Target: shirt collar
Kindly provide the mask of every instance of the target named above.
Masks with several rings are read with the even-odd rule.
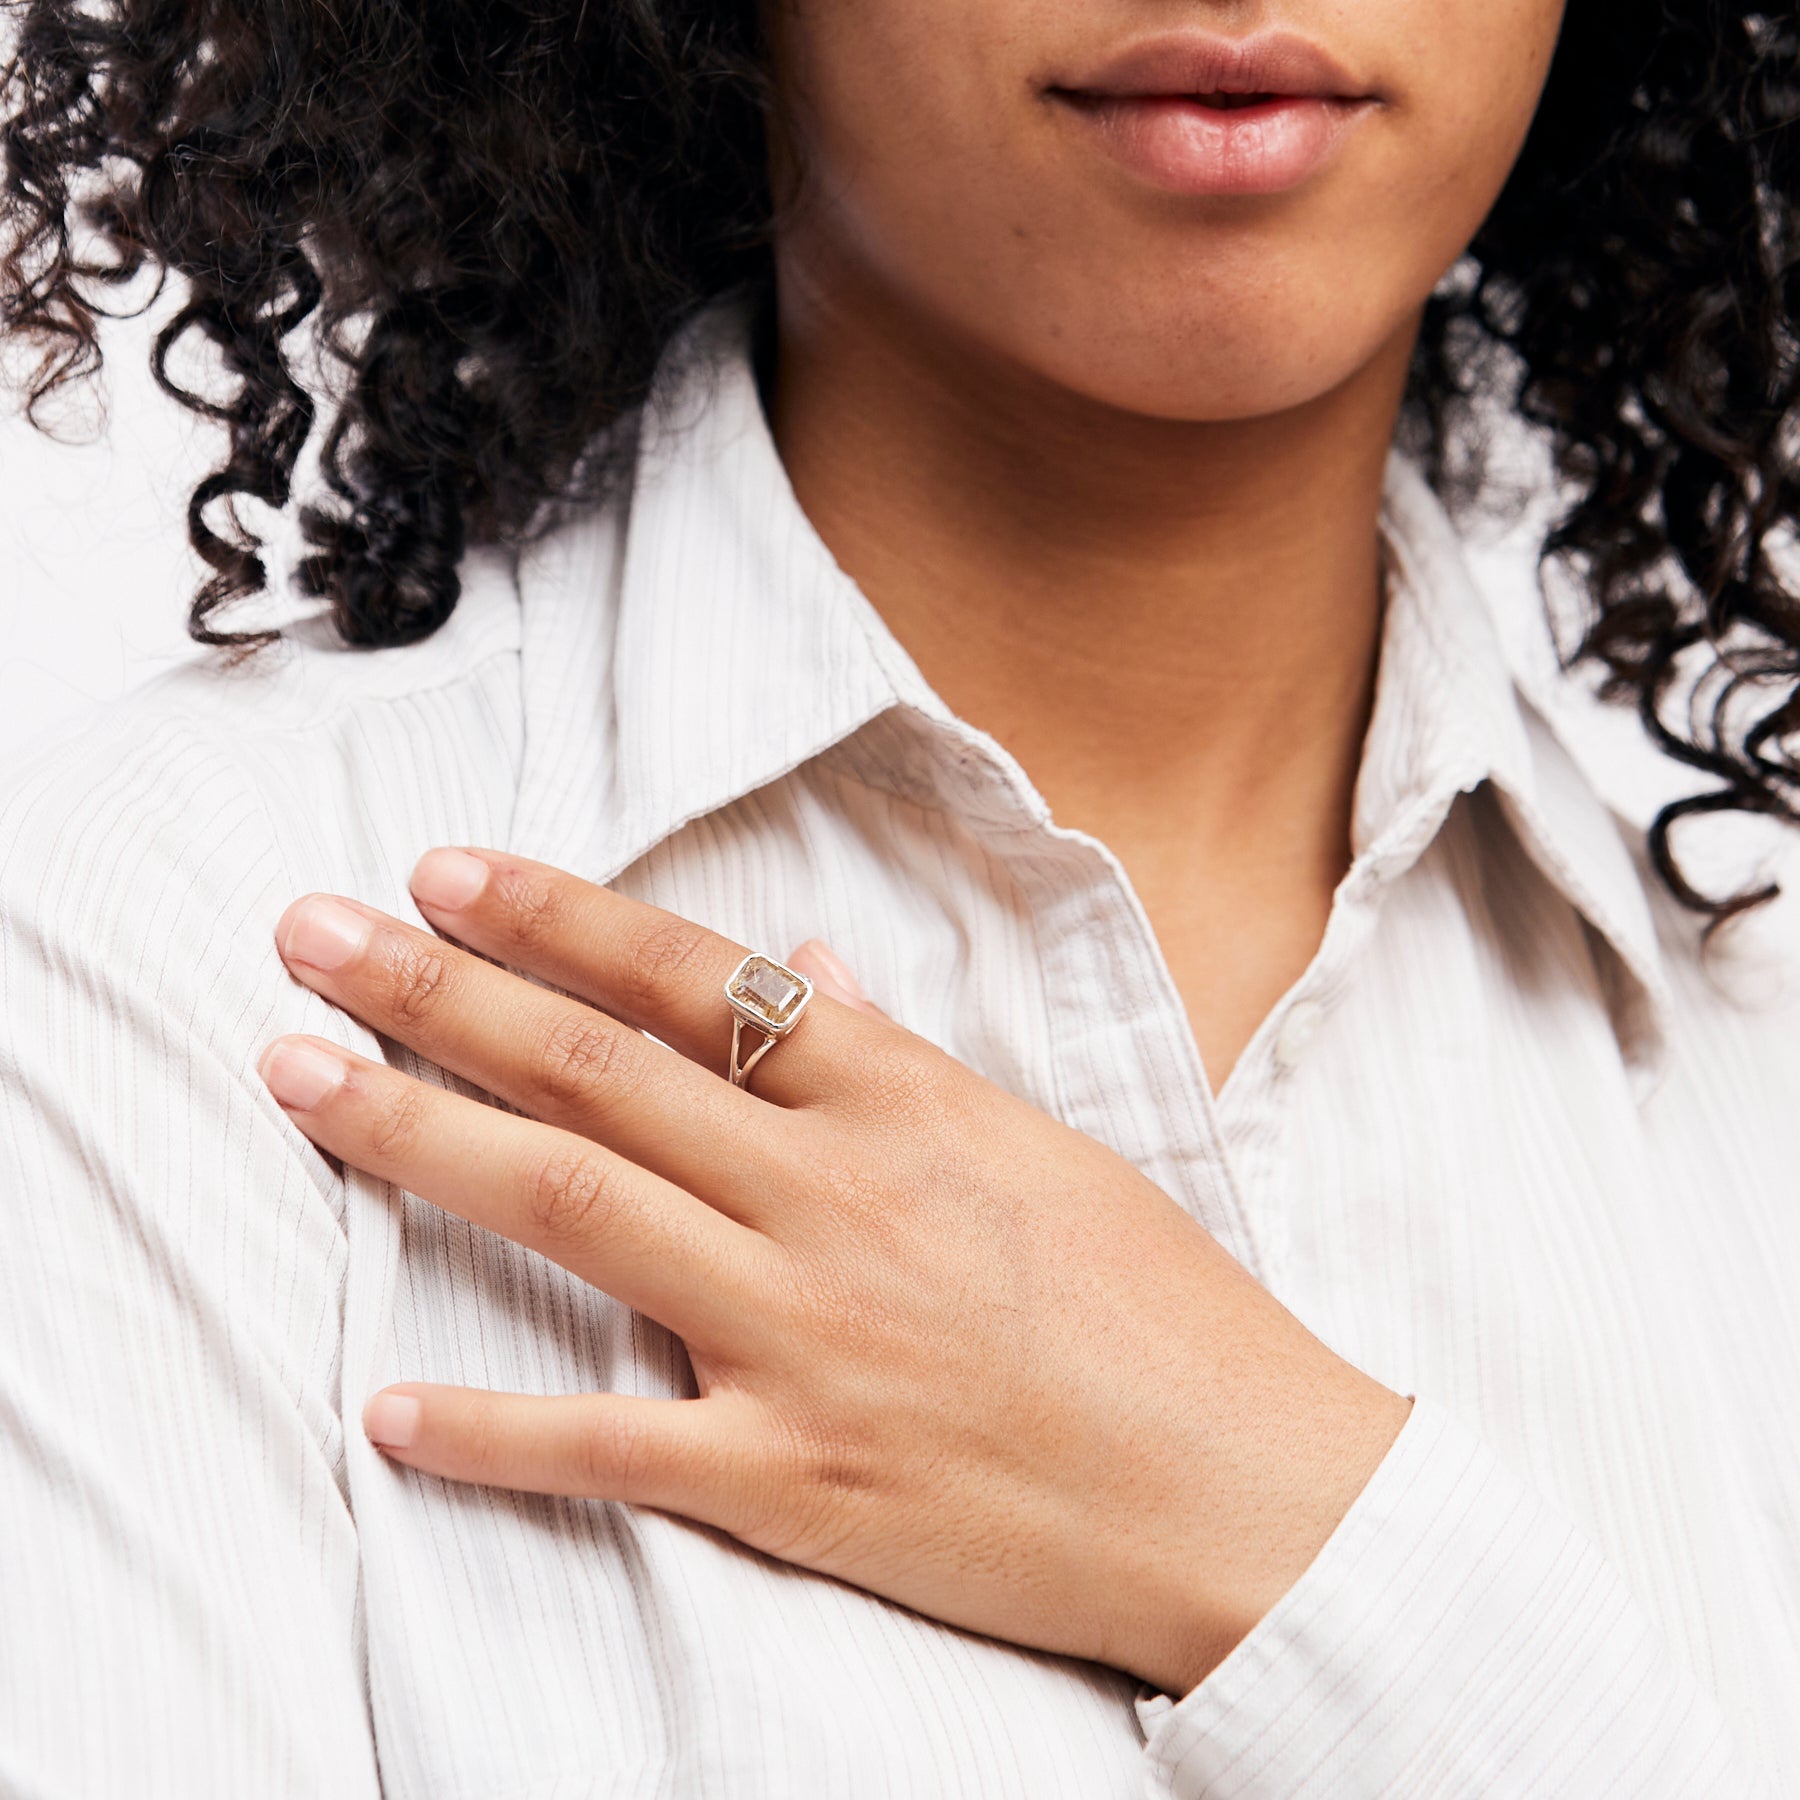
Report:
[[[1390,460],[1383,503],[1383,535],[1388,565],[1387,606],[1375,710],[1365,744],[1354,807],[1353,844],[1359,860],[1389,878],[1423,853],[1456,796],[1489,781],[1523,851],[1596,933],[1611,961],[1601,964],[1602,983],[1620,1044],[1647,1089],[1666,1052],[1672,998],[1649,899],[1621,826],[1548,720],[1524,697],[1506,653],[1488,600],[1473,575],[1454,525],[1418,470],[1397,452]]]
[[[957,724],[805,518],[774,447],[755,382],[747,309],[729,306],[706,312],[672,347],[637,428],[630,491],[619,504],[576,515],[539,538],[520,562],[526,735],[513,840],[520,852],[608,881],[680,827],[775,780],[897,708],[941,728]],[[1353,843],[1360,872],[1379,887],[1422,855],[1457,795],[1490,780],[1526,853],[1594,929],[1617,963],[1607,977],[1608,1002],[1626,1054],[1649,1068],[1663,1039],[1669,994],[1646,895],[1618,825],[1549,727],[1519,694],[1490,612],[1442,506],[1409,462],[1391,459],[1382,518],[1390,568],[1380,678],[1353,810]],[[1003,751],[962,726],[994,767],[1012,765]]]
[[[706,313],[670,349],[641,419],[626,503],[572,519],[539,540],[522,560],[527,728],[518,840],[528,854],[549,856],[548,846],[573,847],[585,868],[614,874],[685,823],[781,777],[897,703],[904,654],[804,517],[773,444],[754,379],[747,311],[725,306]],[[603,792],[571,785],[597,771]]]

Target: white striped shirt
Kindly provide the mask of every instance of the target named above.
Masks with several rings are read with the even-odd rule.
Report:
[[[1393,572],[1377,699],[1355,802],[1354,856],[1317,957],[1214,1094],[1142,908],[1104,845],[1056,825],[1019,765],[939,702],[800,514],[766,430],[736,324],[653,407],[632,491],[513,561],[476,555],[456,618],[420,647],[351,654],[311,629],[246,671],[184,670],[6,781],[0,827],[0,1793],[10,1797],[932,1796],[1671,1795],[1800,1789],[1800,1179],[1800,1041],[1789,944],[1725,994],[1699,958],[1696,929],[1642,875],[1641,848],[1518,691],[1448,520],[1398,461],[1384,514]],[[364,1396],[399,1378],[536,1390],[692,1391],[678,1343],[541,1259],[324,1159],[282,1118],[253,1071],[273,1035],[308,1030],[417,1066],[285,978],[272,949],[275,918],[303,890],[338,890],[415,919],[404,881],[424,848],[458,842],[512,847],[775,950],[821,935],[900,1021],[1136,1162],[1342,1354],[1419,1402],[1391,1454],[1308,1574],[1192,1695],[1148,1697],[1123,1675],[970,1637],[659,1514],[445,1485],[384,1462],[355,1425]]]

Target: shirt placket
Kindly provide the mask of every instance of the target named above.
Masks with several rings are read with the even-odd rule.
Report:
[[[1053,824],[1046,804],[1020,766],[992,740],[961,725],[950,725],[942,793],[1005,865],[1030,911],[1050,1036],[1047,1055],[1056,1112],[1064,1122],[1115,1149],[1178,1202],[1259,1278],[1267,1280],[1280,1260],[1280,1221],[1255,1215],[1233,1164],[1180,995],[1141,903],[1120,861],[1098,839]]]

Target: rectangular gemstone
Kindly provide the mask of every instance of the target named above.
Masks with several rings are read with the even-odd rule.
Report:
[[[786,969],[762,957],[751,957],[740,969],[733,983],[733,991],[775,1024],[785,1023],[806,992],[804,985]]]

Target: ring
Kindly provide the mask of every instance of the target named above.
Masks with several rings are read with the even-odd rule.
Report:
[[[772,1046],[795,1030],[813,995],[814,984],[804,976],[761,954],[748,955],[725,984],[724,994],[735,1016],[729,1070],[732,1085],[746,1088],[750,1074]],[[762,1038],[746,1059],[740,1060],[746,1027]]]

